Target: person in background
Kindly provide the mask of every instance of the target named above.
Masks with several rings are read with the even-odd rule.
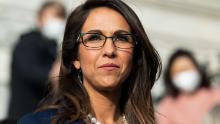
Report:
[[[208,77],[203,68],[201,68],[196,60],[193,56],[191,52],[184,50],[180,49],[173,53],[168,61],[168,65],[165,71],[164,76],[164,81],[167,92],[167,96],[160,102],[157,108],[157,112],[158,124],[202,124],[204,116],[209,112],[211,108],[220,102],[220,92],[219,88],[214,88],[210,87],[210,82]]]
[[[36,29],[30,31],[22,35],[15,46],[13,51],[11,67],[11,81],[10,85],[11,89],[11,96],[8,114],[8,118],[15,120],[19,118],[25,114],[31,112],[36,108],[38,103],[45,95],[47,91],[46,87],[46,83],[48,79],[52,66],[56,58],[57,54],[57,40],[62,34],[64,30],[66,11],[64,7],[60,2],[54,2],[50,1],[52,2],[47,2],[42,5],[38,13],[37,21],[37,25]]]

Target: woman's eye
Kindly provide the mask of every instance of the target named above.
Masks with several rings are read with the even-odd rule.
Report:
[[[97,34],[90,34],[90,35],[87,40],[89,41],[93,41],[102,40],[101,36]]]
[[[126,35],[117,35],[116,38],[117,41],[123,41],[128,42],[129,41],[129,37]]]

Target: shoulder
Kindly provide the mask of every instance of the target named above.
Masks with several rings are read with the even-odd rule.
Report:
[[[160,103],[156,106],[156,113],[158,113],[160,115],[167,115],[171,113],[172,113],[173,110],[175,110],[175,105],[176,107],[175,103],[176,105],[174,98],[171,96],[166,96],[166,97],[162,99]]]
[[[208,98],[213,98],[211,99],[215,102],[214,103],[220,104],[220,87],[213,87],[208,90],[210,91],[206,91],[208,95]]]
[[[42,33],[41,35],[40,31],[36,30],[30,30],[26,32],[22,34],[21,33],[20,39],[27,39],[35,37],[42,37]]]
[[[50,124],[51,120],[55,115],[56,114],[56,110],[46,110],[44,111],[33,113],[26,115],[19,120],[17,124]]]
[[[158,106],[158,108],[163,107],[161,108],[165,107],[169,107],[172,103],[173,104],[175,100],[174,99],[172,96],[165,96],[160,102]]]
[[[175,104],[174,100],[175,101],[173,97],[171,96],[165,96],[160,102],[158,106],[156,106],[156,113],[155,111],[156,120],[157,120],[159,124],[171,124],[171,120],[173,115],[172,116],[173,109],[175,112]]]
[[[17,45],[15,46],[20,48],[29,45],[27,46],[31,46],[28,44],[37,43],[36,41],[39,41],[37,40],[42,39],[42,35],[39,31],[35,30],[30,30],[32,31],[26,32],[22,34],[21,35],[18,40],[16,44]]]
[[[50,109],[52,110],[46,110],[39,112],[29,114],[23,117],[19,120],[17,124],[51,124],[51,122],[52,118],[56,115],[57,111],[58,110],[52,109],[54,110]],[[73,124],[84,124],[83,122],[79,121],[75,122],[71,123]]]
[[[42,34],[39,30],[35,29],[31,30],[28,30],[30,31],[24,32],[25,33],[21,34],[21,37],[26,37],[35,36],[42,35]]]

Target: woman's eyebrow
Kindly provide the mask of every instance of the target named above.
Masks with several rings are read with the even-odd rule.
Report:
[[[113,33],[115,34],[119,34],[123,33],[126,34],[130,34],[130,32],[125,30],[118,30]]]
[[[130,34],[131,32],[124,30],[120,30],[122,29],[118,30],[116,30],[116,31],[112,33],[114,34]],[[104,34],[102,33],[104,32],[99,29],[95,29],[87,31],[89,33],[93,33]]]
[[[93,29],[95,30],[89,30],[88,33],[97,33],[102,34],[102,31],[97,29]]]

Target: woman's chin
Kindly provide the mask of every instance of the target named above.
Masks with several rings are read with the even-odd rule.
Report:
[[[120,88],[120,84],[118,83],[113,83],[107,82],[109,83],[103,83],[98,86],[97,87],[98,90],[101,91],[114,91],[119,89]]]

